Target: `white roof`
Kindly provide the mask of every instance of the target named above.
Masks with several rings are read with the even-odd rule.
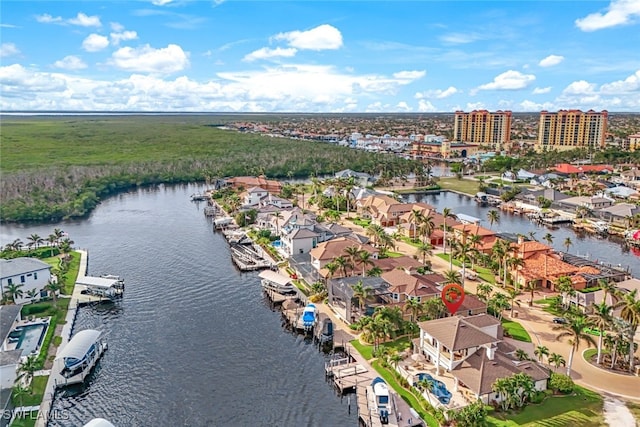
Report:
[[[62,350],[56,359],[70,358],[83,359],[90,347],[97,342],[101,332],[97,330],[88,329],[86,330],[80,331],[73,336],[71,340]]]
[[[96,277],[88,276],[83,276],[85,277],[80,277],[76,280],[76,284],[88,286],[96,288],[102,288],[107,289],[112,287],[118,283],[119,279],[113,278]]]
[[[84,427],[114,427],[114,425],[105,419],[101,418],[94,418],[83,426]]]
[[[260,278],[264,279],[279,285],[285,285],[291,282],[290,278],[276,272],[269,270],[263,270],[259,275]]]
[[[473,216],[460,213],[458,214],[457,212],[456,216],[461,222],[471,224],[477,224],[479,223],[481,219],[479,218],[473,217]]]

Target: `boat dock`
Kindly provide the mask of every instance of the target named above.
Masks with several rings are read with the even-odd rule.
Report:
[[[231,244],[231,250],[232,260],[239,269],[243,271],[250,271],[268,268],[270,268],[274,265],[273,261],[264,257],[264,252],[260,247],[261,255],[256,250],[255,245]]]

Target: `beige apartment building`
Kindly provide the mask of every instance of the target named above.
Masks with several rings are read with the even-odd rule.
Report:
[[[510,134],[512,111],[502,111],[490,112],[486,110],[475,110],[468,113],[461,111],[455,111],[454,136],[454,141],[476,144],[487,146],[494,150],[499,151],[510,145]]]
[[[591,110],[584,112],[577,110],[561,110],[556,113],[552,113],[542,110],[540,116],[538,138],[535,148],[536,152],[551,151],[563,151],[578,148],[587,148],[598,150],[605,147],[605,142],[608,112],[605,110],[598,112]]]

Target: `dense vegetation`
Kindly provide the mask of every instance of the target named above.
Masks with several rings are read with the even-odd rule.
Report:
[[[84,117],[65,116],[61,117],[2,117],[2,147],[0,197],[3,202],[0,208],[0,221],[53,221],[86,215],[106,196],[139,186],[163,183],[206,181],[225,176],[264,174],[273,178],[302,177],[330,173],[346,168],[356,169],[371,173],[406,174],[418,167],[415,163],[391,155],[373,154],[329,144],[240,133],[218,128],[220,119],[213,116],[113,116]]]

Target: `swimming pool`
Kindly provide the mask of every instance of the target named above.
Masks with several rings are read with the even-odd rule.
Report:
[[[21,334],[17,343],[17,348],[23,350],[22,355],[27,356],[31,354],[37,354],[44,337],[47,327],[47,323],[40,323],[27,325],[21,327]]]
[[[282,243],[280,240],[276,240],[271,243],[275,248],[277,248],[281,247]]]

